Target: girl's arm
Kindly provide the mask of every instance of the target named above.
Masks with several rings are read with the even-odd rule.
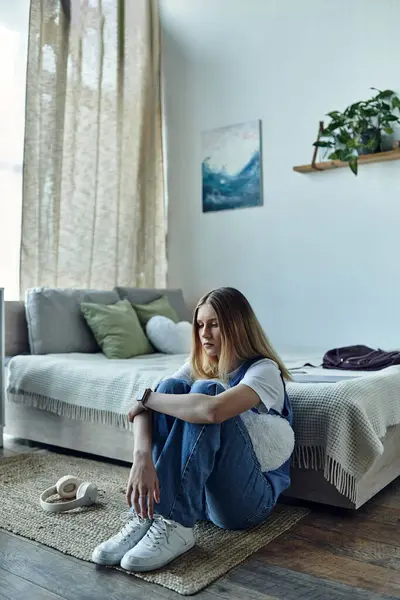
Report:
[[[208,424],[215,423],[220,423],[226,420],[242,413],[256,406],[260,402],[260,398],[256,392],[246,385],[240,384],[216,396],[210,396],[203,394],[166,394],[153,392],[149,395],[146,406],[152,410],[170,415],[188,422]],[[130,420],[143,409],[138,402],[139,407],[135,407],[130,411],[129,416]]]
[[[151,411],[145,411],[139,415],[134,420],[133,430],[134,432],[134,440],[133,461],[143,458],[151,457],[152,453],[152,424]]]
[[[211,396],[193,393],[181,395],[167,394],[152,392],[148,398],[147,403],[148,407],[156,411],[165,413],[189,422],[200,423],[219,423],[238,415],[256,406],[261,402],[267,409],[273,408],[279,412],[284,406],[284,386],[279,368],[271,361],[265,360],[255,364],[249,368],[240,384],[216,396]],[[143,409],[138,402],[139,408],[131,410],[136,413]]]
[[[129,507],[134,507],[136,513],[143,518],[149,517],[154,518],[154,501],[160,502],[160,493],[158,479],[152,457],[152,416],[151,411],[146,411],[136,415],[134,422],[134,441],[133,462],[128,481],[126,492],[126,499]]]

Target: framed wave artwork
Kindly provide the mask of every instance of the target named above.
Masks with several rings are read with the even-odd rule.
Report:
[[[210,212],[258,206],[263,205],[262,172],[262,154],[261,121],[257,120],[216,129],[202,133],[202,150],[203,154],[202,169],[202,190],[203,212]]]

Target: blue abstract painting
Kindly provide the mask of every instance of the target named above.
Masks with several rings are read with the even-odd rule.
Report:
[[[207,212],[258,206],[262,205],[261,132],[261,120],[248,122],[220,128],[202,134],[203,150],[202,173],[202,188],[203,212]]]

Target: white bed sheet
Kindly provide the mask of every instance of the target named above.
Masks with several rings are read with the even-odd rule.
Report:
[[[323,354],[302,352],[300,351],[297,353],[283,353],[281,355],[285,365],[289,370],[292,376],[294,382],[305,383],[332,383],[345,380],[357,378],[372,373],[369,371],[348,371],[336,369],[326,369],[322,368],[322,362]],[[315,366],[303,366],[307,364]]]

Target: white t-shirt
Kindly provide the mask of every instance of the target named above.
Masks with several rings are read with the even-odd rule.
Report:
[[[240,383],[248,386],[259,396],[261,404],[265,406],[267,410],[274,409],[281,414],[284,406],[284,388],[280,372],[278,366],[274,361],[265,358],[258,361],[249,367]],[[181,368],[172,375],[172,378],[181,379],[191,385],[195,382],[191,376],[189,363],[185,363]],[[233,377],[237,371],[230,373],[230,377]]]

